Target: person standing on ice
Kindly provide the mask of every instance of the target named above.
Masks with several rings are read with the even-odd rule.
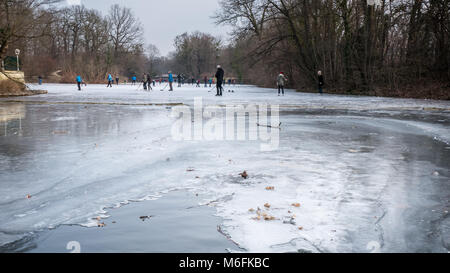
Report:
[[[318,83],[319,93],[322,94],[323,94],[323,87],[325,83],[324,82],[324,78],[322,74],[322,71],[318,71]]]
[[[81,91],[81,85],[83,81],[82,82],[82,78],[79,74],[76,78],[77,85],[78,87],[78,91]]]
[[[118,74],[115,79],[116,81],[116,85],[119,85],[119,79],[120,81]]]
[[[282,93],[283,97],[285,93],[284,88],[285,84],[287,81],[287,80],[283,72],[280,72],[280,73],[277,78],[278,91],[278,95],[279,97],[282,91]]]
[[[108,74],[107,78],[108,82],[107,88],[108,87],[112,87],[113,79],[111,74]]]
[[[137,80],[136,76],[133,76],[132,79],[132,85],[135,85],[136,84],[136,80]]]
[[[181,74],[177,74],[179,75],[177,77],[178,87],[181,87],[181,82],[182,81],[181,77],[182,79]]]
[[[169,91],[173,91],[173,83],[174,79],[171,71],[169,71],[168,74],[169,87],[170,87]]]
[[[215,76],[217,80],[217,85],[216,83],[217,91],[217,95],[215,96],[222,96],[223,94],[223,87],[222,87],[224,76],[224,70],[222,69],[220,65],[217,66],[217,71],[215,75]]]
[[[149,91],[152,90],[153,90],[151,86],[152,81],[151,76],[150,74],[147,74],[147,86]]]

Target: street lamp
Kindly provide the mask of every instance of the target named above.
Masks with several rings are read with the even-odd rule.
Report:
[[[15,53],[17,57],[17,71],[20,71],[19,66],[19,59],[20,51],[21,50],[17,49],[16,48]]]

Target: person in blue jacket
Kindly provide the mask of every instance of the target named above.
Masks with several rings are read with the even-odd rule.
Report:
[[[78,90],[81,91],[81,85],[83,81],[82,80],[81,76],[79,74],[76,78],[77,86],[78,86]]]
[[[132,79],[132,85],[135,85],[136,84],[136,80],[137,80],[136,76],[133,76]]]
[[[169,76],[169,80],[168,78],[169,82],[169,87],[170,87],[169,91],[173,91],[173,83],[174,79],[171,71],[168,72]]]
[[[108,79],[108,83],[107,87],[112,87],[113,79],[111,74],[108,74],[107,81]]]

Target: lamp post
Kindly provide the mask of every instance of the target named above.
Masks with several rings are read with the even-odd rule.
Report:
[[[17,57],[17,71],[20,71],[19,64],[19,59],[20,51],[21,50],[17,49],[16,48],[15,53]]]

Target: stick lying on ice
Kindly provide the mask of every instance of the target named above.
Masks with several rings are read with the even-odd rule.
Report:
[[[166,86],[162,89],[159,91],[164,91],[168,86],[170,84],[166,84]]]
[[[270,128],[281,129],[281,125],[282,123],[280,122],[278,127],[269,125],[262,125],[258,123],[257,124],[258,127],[265,127]]]

